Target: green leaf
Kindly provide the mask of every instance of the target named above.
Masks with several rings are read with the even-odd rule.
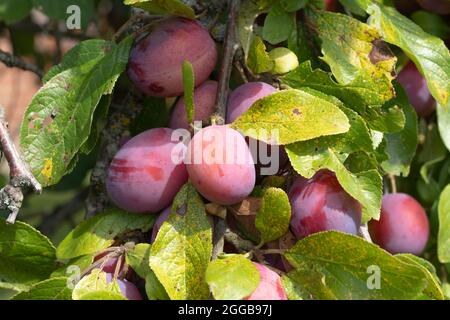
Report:
[[[296,89],[308,87],[336,97],[343,102],[349,107],[356,111],[361,112],[365,110],[364,106],[381,106],[385,101],[385,96],[373,87],[362,85],[356,80],[348,84],[339,84],[332,79],[330,74],[320,69],[312,70],[311,63],[309,60],[301,64],[297,69],[289,73],[281,78],[282,83]]]
[[[110,210],[84,221],[68,234],[61,242],[57,248],[56,253],[57,257],[62,260],[66,259],[70,259],[84,255],[96,253],[107,248],[113,244],[116,237],[131,231],[138,230],[146,232],[153,226],[155,219],[155,215],[140,215],[128,213],[119,209],[108,209]]]
[[[402,109],[396,104],[398,96],[381,107],[368,107],[361,115],[367,123],[370,129],[381,132],[386,133],[398,133],[404,129],[406,120],[405,115]],[[409,105],[409,104],[406,100],[406,104]]]
[[[291,208],[287,194],[282,189],[276,188],[267,188],[264,192],[261,202],[261,205],[257,214],[255,222],[257,228],[261,234],[261,239],[266,243],[277,239],[286,234],[289,229],[289,225],[291,217]]]
[[[255,36],[249,50],[247,62],[247,66],[256,74],[272,71],[274,65],[273,61],[266,50],[266,46],[261,38],[257,36]]]
[[[414,299],[424,290],[427,284],[425,275],[420,267],[402,261],[376,246],[358,237],[334,231],[329,231],[315,234],[300,241],[284,254],[295,270],[288,273],[287,277],[297,283],[315,299]],[[377,279],[380,285],[377,290]]]
[[[78,296],[78,300],[128,300],[122,294],[108,291],[106,290],[96,290],[98,291],[90,292],[86,293],[79,297]]]
[[[150,266],[172,300],[193,299],[208,299],[209,295],[208,287],[205,281],[205,272],[212,253],[212,229],[206,214],[203,202],[196,190],[191,184],[187,183],[182,188],[175,198],[172,207],[172,211],[167,221],[163,223],[152,246],[150,258]]]
[[[233,254],[226,255],[210,262],[206,271],[206,280],[211,290],[213,295],[216,300],[240,300],[251,295],[255,291],[259,284],[260,280],[260,273],[254,264],[243,255]]]
[[[92,124],[91,131],[88,138],[85,143],[81,146],[80,151],[85,154],[90,154],[95,147],[100,137],[100,135],[106,124],[109,109],[112,99],[112,95],[106,95],[101,98],[99,103],[97,107],[94,112]]]
[[[94,294],[98,297],[104,295],[105,292],[113,297],[117,297],[118,295],[122,295],[119,285],[115,279],[108,283],[107,280],[107,274],[99,269],[93,269],[90,274],[83,277],[76,285],[72,292],[72,300],[86,300],[86,294]],[[87,296],[91,299],[94,298],[91,296]]]
[[[140,277],[145,279],[148,273],[151,272],[150,265],[150,259],[149,261],[150,255],[151,245],[146,243],[140,243],[135,246],[135,248],[126,252],[126,262],[138,275]]]
[[[78,300],[128,300],[121,294],[112,292],[105,290],[97,290],[99,291],[89,292],[78,297]]]
[[[416,152],[418,141],[418,130],[417,115],[414,109],[409,103],[405,92],[400,85],[396,85],[397,96],[393,102],[402,109],[406,120],[404,128],[399,132],[384,135],[387,143],[385,151],[388,153],[389,159],[383,162],[382,165],[383,170],[390,174],[399,176],[401,175],[408,176],[410,169],[410,165]]]
[[[249,0],[241,3],[238,20],[238,29],[239,39],[244,52],[245,60],[247,61],[251,45],[253,44],[253,40],[255,35],[255,28],[254,23],[257,17],[261,14],[267,12],[271,4],[271,0]]]
[[[299,10],[305,7],[309,0],[281,0],[280,2],[283,9],[288,12],[294,12]]]
[[[40,9],[49,17],[53,19],[60,20],[64,20],[68,18],[73,12],[67,13],[67,9],[72,5],[76,5],[80,8],[81,16],[81,28],[87,28],[88,24],[95,14],[95,8],[93,0],[60,0],[56,1],[52,0],[32,0],[34,6]]]
[[[446,109],[449,107],[450,81],[450,55],[449,51],[442,40],[423,31],[420,27],[393,8],[365,0],[357,0],[358,4],[370,15],[370,24],[378,29],[382,35],[384,40],[402,49],[405,53],[415,64],[424,76],[427,81],[428,87],[434,98]]]
[[[413,265],[421,267],[428,281],[428,286],[424,290],[424,294],[431,299],[445,300],[445,298],[441,285],[440,281],[436,274],[436,270],[434,266],[430,262],[426,260],[411,254],[396,254],[395,257],[407,263],[413,264]]]
[[[37,283],[31,287],[28,291],[19,293],[12,298],[12,300],[71,300],[72,290],[69,288],[67,278],[63,277],[58,277],[56,278],[48,279],[41,282]]]
[[[312,300],[316,297],[321,300],[336,300],[338,299],[334,293],[332,288],[327,287],[322,281],[324,277],[320,271],[314,270],[297,269],[289,272],[289,273],[282,276],[282,285],[287,295],[289,300]]]
[[[45,83],[58,74],[69,69],[83,66],[82,70],[88,71],[104,57],[105,53],[111,51],[114,47],[114,43],[100,39],[90,39],[81,42],[70,50],[65,54],[61,63],[50,68],[50,69],[43,78],[43,82]]]
[[[188,123],[193,123],[195,116],[194,93],[195,83],[193,66],[189,61],[185,61],[182,68],[184,89],[184,97],[185,107]]]
[[[264,40],[274,45],[287,40],[295,26],[295,22],[293,14],[285,11],[280,4],[275,4],[270,10],[265,20],[262,32],[262,36]]]
[[[393,77],[396,62],[396,58],[385,44],[380,40],[381,36],[376,29],[353,18],[343,14],[321,11],[308,11],[308,16],[317,31],[322,44],[323,59],[330,67],[338,82],[342,84],[358,84],[360,87],[369,88],[376,91],[386,101],[396,96],[391,82]]]
[[[435,36],[442,39],[446,39],[450,34],[450,28],[445,20],[442,16],[425,11],[419,10],[411,14],[411,19],[418,25],[426,32]]]
[[[193,9],[179,0],[125,0],[123,4],[140,8],[154,14],[168,14],[193,19],[195,18],[195,13]]]
[[[6,224],[6,221],[0,221],[0,288],[14,289],[19,291],[28,289],[31,285],[47,278],[57,267],[56,263],[55,248],[48,238],[29,225],[19,221],[12,225]]]
[[[329,102],[327,98],[322,93],[306,88],[303,89],[298,89],[285,90],[271,95],[259,100],[248,110],[235,121],[232,126],[250,137],[255,138],[270,144],[285,144],[312,139],[317,137],[337,134],[349,131],[349,123],[345,113],[340,110],[336,104]],[[273,136],[263,136],[265,134]]]
[[[450,150],[450,108],[446,108],[438,103],[437,107],[438,123],[439,130],[442,140],[444,143],[447,149]]]
[[[145,278],[145,288],[147,296],[149,300],[168,300],[170,299],[164,287],[158,279],[153,271],[150,268],[150,272],[148,272]]]
[[[71,161],[89,137],[93,120],[93,116],[97,105],[104,94],[110,94],[118,77],[125,69],[128,59],[129,52],[132,42],[132,38],[127,38],[120,44],[112,49],[108,46],[103,52],[103,57],[94,63],[90,63],[67,69],[51,78],[34,97],[25,114],[20,133],[21,148],[25,159],[29,164],[33,173],[43,186],[47,186],[57,183],[70,167]]]
[[[7,24],[12,24],[23,19],[28,16],[32,8],[32,4],[31,0],[17,0],[13,1],[2,1],[0,4],[0,21],[3,21]]]
[[[450,263],[450,185],[448,185],[442,192],[439,199],[438,211],[439,217],[438,247],[438,258],[441,263]]]

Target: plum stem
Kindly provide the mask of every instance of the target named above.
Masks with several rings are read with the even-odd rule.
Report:
[[[224,124],[227,110],[227,102],[229,90],[229,81],[231,76],[231,72],[235,55],[239,46],[237,34],[237,20],[240,4],[240,0],[229,0],[228,5],[229,9],[228,20],[224,42],[224,47],[222,63],[221,65],[219,78],[218,93],[216,101],[216,105],[215,112],[212,117],[217,124]]]
[[[10,182],[0,190],[0,208],[8,211],[9,215],[6,221],[9,225],[15,223],[15,221],[23,202],[24,196],[29,189],[31,189],[37,193],[41,193],[42,187],[40,184],[31,172],[27,164],[23,161],[10,136],[8,130],[8,126],[4,118],[3,108],[0,107],[0,144],[1,150],[10,168]]]
[[[30,71],[34,73],[42,80],[43,74],[42,70],[34,64],[28,63],[13,55],[7,52],[0,50],[0,61],[4,63],[7,67],[13,68],[14,67],[19,68],[23,70]]]
[[[397,193],[397,187],[396,180],[394,175],[390,175],[388,176],[390,181],[391,187],[391,193]]]

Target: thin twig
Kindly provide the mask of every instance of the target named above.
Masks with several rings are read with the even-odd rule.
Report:
[[[7,52],[0,50],[0,61],[4,63],[7,67],[13,68],[14,67],[19,68],[23,70],[30,71],[34,73],[42,80],[43,74],[42,70],[34,64],[28,63],[13,55]]]
[[[219,78],[219,85],[215,112],[211,119],[217,124],[223,124],[225,121],[226,112],[229,89],[229,83],[234,57],[239,47],[237,36],[237,18],[240,4],[240,0],[229,0],[228,4],[229,8],[228,21],[224,42],[224,47],[223,56]]]
[[[215,218],[216,222],[214,230],[213,248],[212,253],[212,259],[216,259],[223,251],[224,245],[224,238],[227,227],[226,221],[220,218]]]
[[[30,189],[34,190],[36,193],[40,193],[42,189],[41,185],[35,178],[24,161],[23,161],[10,136],[7,128],[7,124],[4,118],[3,110],[0,106],[0,139],[1,149],[10,168],[10,180],[8,184],[0,190],[0,209],[4,209],[8,211],[9,215],[6,221],[8,223],[13,224],[22,205],[25,193]]]
[[[255,246],[251,241],[243,239],[240,236],[229,229],[228,228],[225,232],[224,237],[225,240],[233,245],[236,249],[242,253],[243,252],[251,252],[255,247]]]

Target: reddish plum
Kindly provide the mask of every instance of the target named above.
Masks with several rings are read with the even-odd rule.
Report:
[[[228,104],[226,122],[231,123],[235,121],[239,116],[245,112],[258,100],[274,93],[278,90],[270,85],[266,83],[262,82],[250,82],[240,86],[233,91],[229,97]]]
[[[166,128],[156,128],[144,132],[134,137],[121,148],[112,161],[108,173],[106,184],[108,193],[112,201],[119,207],[130,212],[139,213],[156,213],[170,204],[178,191],[188,178],[186,168],[182,161],[184,153],[183,145],[171,139],[173,130]],[[178,157],[180,162],[176,161]]]
[[[180,96],[183,92],[183,85],[182,66],[185,61],[189,61],[193,67],[196,87],[208,79],[216,64],[217,60],[217,51],[216,46],[208,31],[195,21],[182,18],[172,18],[162,23],[155,28],[151,34],[141,41],[132,49],[129,60],[128,75],[135,85],[144,93],[150,96],[165,97]]]
[[[323,231],[334,230],[356,235],[361,223],[361,207],[358,201],[348,195],[339,183],[334,173],[326,170],[322,170],[315,174],[313,178],[306,182],[301,180],[290,189],[289,196],[292,210],[291,225],[291,229],[295,236],[300,239],[317,232]]]
[[[254,263],[260,274],[260,281],[258,286],[252,294],[244,300],[287,300],[287,296],[283,288],[281,283],[281,279],[279,275],[267,267],[263,265],[258,263]]]
[[[338,11],[339,7],[338,1],[336,0],[324,0],[325,10],[329,11],[333,11],[334,12]]]
[[[195,112],[194,121],[207,121],[212,114],[213,113],[216,100],[218,84],[216,81],[207,81],[195,89],[194,96]],[[183,128],[184,129],[189,129],[189,125],[187,119],[184,98],[181,98],[176,105],[170,119],[170,127],[173,129]]]
[[[428,116],[435,111],[436,103],[429,90],[425,79],[420,73],[415,65],[411,62],[410,62],[402,69],[397,78],[399,82],[404,88],[408,96],[409,100],[411,104],[414,108],[419,116],[424,117]]]
[[[424,209],[413,197],[403,193],[396,193],[383,195],[381,214],[379,221],[373,220],[369,221],[369,230],[374,242],[389,252],[394,254],[399,253],[409,253],[419,255],[422,253],[427,243],[429,235],[429,221]]]
[[[255,183],[255,169],[251,153],[244,139],[240,133],[226,126],[213,125],[205,128],[196,133],[189,144],[185,161],[188,173],[191,181],[196,188],[204,197],[210,201],[218,204],[227,205],[238,203],[250,194],[254,187]]]

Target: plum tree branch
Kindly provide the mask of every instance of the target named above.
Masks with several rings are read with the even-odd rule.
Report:
[[[224,42],[223,58],[220,70],[218,90],[215,112],[211,119],[217,124],[223,124],[225,121],[230,78],[235,55],[239,47],[239,44],[237,34],[237,20],[240,4],[240,0],[229,0],[228,5],[229,11],[228,16],[228,20]]]
[[[23,70],[30,71],[34,73],[42,80],[43,74],[42,70],[35,65],[30,63],[28,63],[13,55],[7,52],[0,50],[0,61],[4,63],[7,67],[13,68],[14,67],[19,68]]]
[[[9,215],[6,221],[8,223],[13,224],[22,205],[25,193],[30,189],[34,190],[37,194],[43,190],[40,184],[33,175],[26,164],[22,159],[11,138],[8,131],[8,126],[4,118],[3,108],[0,107],[0,140],[1,150],[10,168],[10,182],[0,190],[0,208],[8,211]]]

